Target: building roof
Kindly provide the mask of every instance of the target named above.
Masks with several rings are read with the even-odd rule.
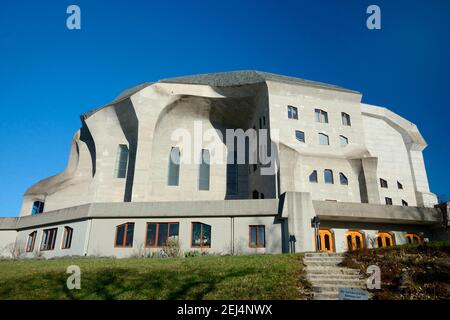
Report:
[[[295,84],[304,85],[321,88],[354,93],[359,93],[359,92],[347,89],[334,85],[307,80],[299,78],[286,76],[265,72],[253,70],[244,70],[240,71],[223,72],[202,74],[189,76],[177,77],[159,80],[162,83],[179,83],[190,84],[207,85],[215,87],[222,87],[243,85],[252,84],[263,83],[267,81],[272,81]]]
[[[265,72],[253,70],[243,70],[239,71],[220,72],[169,78],[159,80],[158,83],[175,83],[182,84],[205,85],[213,87],[226,87],[264,83],[267,81],[272,81],[285,83],[289,84],[304,85],[312,87],[350,93],[360,94],[359,92],[347,89],[334,85],[293,77],[286,76]],[[96,112],[104,108],[117,103],[129,97],[135,93],[154,83],[155,82],[147,82],[125,90],[111,102],[108,104],[89,111],[83,114],[82,118],[86,119],[87,118]]]

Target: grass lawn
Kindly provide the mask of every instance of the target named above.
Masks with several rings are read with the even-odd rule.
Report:
[[[397,246],[390,248],[365,250],[361,252],[348,252],[342,264],[347,267],[358,268],[364,272],[369,265],[379,265],[381,272],[381,290],[374,290],[374,299],[384,300],[387,299],[418,299],[423,300],[450,299],[450,241],[444,241],[440,242],[431,242],[427,244],[419,245],[411,245]]]
[[[209,256],[185,258],[154,258],[106,259],[102,258],[80,259],[26,260],[0,261],[0,299],[200,299],[304,299],[308,284],[305,280],[301,255],[281,255],[225,256]],[[70,265],[78,265],[81,270],[81,290],[68,290],[66,286],[67,275],[66,268]]]

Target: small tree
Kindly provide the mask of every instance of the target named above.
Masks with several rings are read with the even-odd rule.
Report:
[[[181,251],[179,239],[169,238],[164,245],[161,250],[162,256],[171,257],[177,257],[181,256]]]

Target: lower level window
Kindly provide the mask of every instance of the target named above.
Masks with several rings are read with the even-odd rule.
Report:
[[[115,247],[132,247],[133,245],[134,227],[134,223],[126,223],[116,227]]]
[[[42,239],[40,250],[44,251],[47,250],[52,250],[54,249],[57,233],[57,228],[53,228],[51,229],[47,229],[43,230],[43,234]]]
[[[64,232],[62,245],[62,249],[69,249],[71,246],[73,231],[73,229],[69,227],[64,227]]]
[[[407,233],[406,235],[406,239],[409,245],[410,244],[418,244],[422,243],[422,238],[419,234],[413,233]]]
[[[147,223],[146,247],[160,247],[165,245],[168,239],[178,239],[179,231],[179,223]]]
[[[387,205],[392,205],[393,204],[392,199],[393,198],[385,197],[386,206]]]
[[[264,248],[265,246],[265,226],[263,225],[250,225],[249,228],[249,238],[250,236],[249,242],[249,246],[253,248]]]
[[[197,222],[193,222],[192,225],[192,241],[191,246],[194,247],[207,247],[207,248],[211,247],[211,226],[209,225]]]
[[[28,237],[27,243],[26,252],[32,252],[34,250],[35,242],[37,234],[37,231],[33,231],[35,232],[30,233]]]

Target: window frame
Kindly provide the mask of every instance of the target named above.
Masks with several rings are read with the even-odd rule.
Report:
[[[309,177],[309,179],[308,177],[310,183],[318,183],[318,174],[317,170],[313,170],[310,174]],[[315,175],[315,181],[311,181],[311,177],[314,173]]]
[[[63,250],[72,248],[71,247],[73,236],[73,228],[68,226],[64,226],[63,236],[61,246],[62,251]],[[70,239],[68,242],[69,242],[67,247],[67,237],[69,235],[70,235]],[[69,230],[71,231],[68,231]]]
[[[387,180],[383,179],[384,178],[379,178],[380,183],[380,187],[383,188],[389,189],[388,188],[388,184]]]
[[[409,206],[408,202],[403,199],[401,199],[402,203],[402,206]]]
[[[42,234],[40,244],[40,251],[50,251],[54,250],[56,241],[58,228],[50,228],[42,230]],[[51,242],[49,241],[47,242],[45,246],[42,245],[44,245],[44,237],[46,234],[46,238],[45,239],[48,240],[49,236],[47,233],[47,232],[54,236],[51,238]]]
[[[38,200],[37,199],[33,201],[31,213],[32,216],[40,214],[44,212],[45,202],[46,201]],[[37,212],[34,211],[35,207],[35,203],[36,204],[38,203],[39,205],[37,207]]]
[[[329,123],[328,114],[328,112],[322,109],[317,109],[317,107],[314,111],[315,117],[315,122],[322,123]],[[323,120],[325,121],[322,121]]]
[[[392,198],[388,197],[385,197],[385,204],[388,205],[393,205],[393,201]],[[388,203],[389,202],[391,203]]]
[[[26,252],[33,252],[35,247],[35,244],[37,236],[37,232],[36,230],[32,232],[28,235],[28,237],[26,247]],[[30,236],[31,238],[31,244],[30,241]]]
[[[117,248],[132,248],[133,246],[134,239],[135,223],[133,222],[127,222],[116,226],[115,232],[114,243],[114,247]],[[118,228],[122,226],[125,226],[123,238],[123,245],[117,245],[117,238]],[[131,245],[127,245],[127,241],[128,227],[132,224],[133,226],[133,232],[131,241]]]
[[[169,153],[168,169],[167,174],[167,186],[172,187],[178,187],[180,184],[181,161],[181,148],[177,146],[172,146]],[[175,150],[179,151],[178,152],[178,163],[172,161],[172,154]],[[176,176],[176,183],[172,181],[172,177],[174,180]]]
[[[417,244],[422,244],[423,242],[423,236],[421,234],[414,232],[408,232],[405,234],[405,238],[408,242],[407,244],[413,245],[415,244],[413,240],[415,237],[418,241]],[[407,240],[410,239],[412,240]]]
[[[325,146],[329,146],[330,144],[330,142],[329,135],[325,134],[326,133],[319,132],[318,134],[319,140],[318,138],[319,142],[319,145]],[[326,144],[322,144],[321,141],[321,137],[326,137],[327,144],[326,142]]]
[[[375,239],[377,246],[377,248],[380,248],[378,245],[378,239],[380,236],[383,240],[383,237],[381,236],[388,235],[390,239],[392,242],[390,246],[382,246],[381,248],[392,247],[396,245],[396,243],[395,234],[389,231],[379,230],[376,234]],[[385,243],[386,242],[382,240],[382,242],[383,242]]]
[[[333,170],[331,169],[324,169],[324,183],[327,184],[334,184],[334,177]],[[331,182],[327,182],[326,176],[326,172],[330,172],[331,174]]]
[[[349,184],[348,179],[344,173],[340,172],[339,173],[339,181],[340,185],[348,186]],[[342,183],[342,176],[345,180],[345,183]]]
[[[349,142],[349,140],[346,136],[342,135],[339,135],[339,138],[340,146],[343,147],[347,146]],[[344,141],[345,143],[342,142]]]
[[[298,120],[298,108],[294,106],[290,105],[287,105],[288,113],[288,119],[297,120]],[[294,112],[292,111],[295,111],[295,118],[294,116]]]
[[[249,225],[249,242],[248,244],[249,248],[265,248],[266,246],[266,238],[265,225]],[[254,245],[251,244],[251,230],[252,228],[256,228],[256,244]],[[264,242],[261,246],[261,244],[259,244],[259,228],[263,227],[264,237]]]
[[[119,144],[117,149],[115,166],[114,171],[114,178],[117,179],[126,179],[127,177],[128,172],[129,156],[129,148],[127,144]],[[126,149],[126,161],[122,161],[122,151]],[[123,170],[122,165],[124,163],[125,163],[125,167],[123,175],[121,174]]]
[[[295,130],[295,137],[297,141],[304,143],[306,142],[306,136],[304,131],[299,130]],[[302,136],[303,134],[303,139],[299,139],[297,135],[299,132]]]
[[[160,248],[164,246],[165,246],[165,244],[161,245],[162,246],[158,245],[159,235],[159,225],[166,224],[167,224],[167,232],[166,243],[170,236],[170,225],[178,225],[178,233],[177,237],[179,240],[179,227],[180,223],[171,221],[172,222],[147,222],[146,225],[146,232],[144,246],[146,248]],[[156,225],[155,234],[155,245],[148,245],[148,231],[149,225],[153,225],[152,224]]]
[[[345,112],[341,112],[341,118],[343,127],[344,126],[351,126],[351,118],[350,114],[349,114]],[[344,120],[345,118],[345,122]]]
[[[191,223],[191,240],[190,242],[191,248],[201,248],[199,249],[207,248],[211,248],[212,240],[212,226],[208,224],[196,221],[195,221]],[[210,239],[209,245],[204,245],[203,241],[202,239],[202,244],[198,245],[194,245],[193,243],[194,235],[194,224],[199,224],[200,226],[200,235],[202,238],[203,232],[203,226],[206,225],[210,227]]]
[[[399,190],[403,190],[404,188],[403,189],[403,184],[401,184],[398,180],[397,183],[397,187]]]

